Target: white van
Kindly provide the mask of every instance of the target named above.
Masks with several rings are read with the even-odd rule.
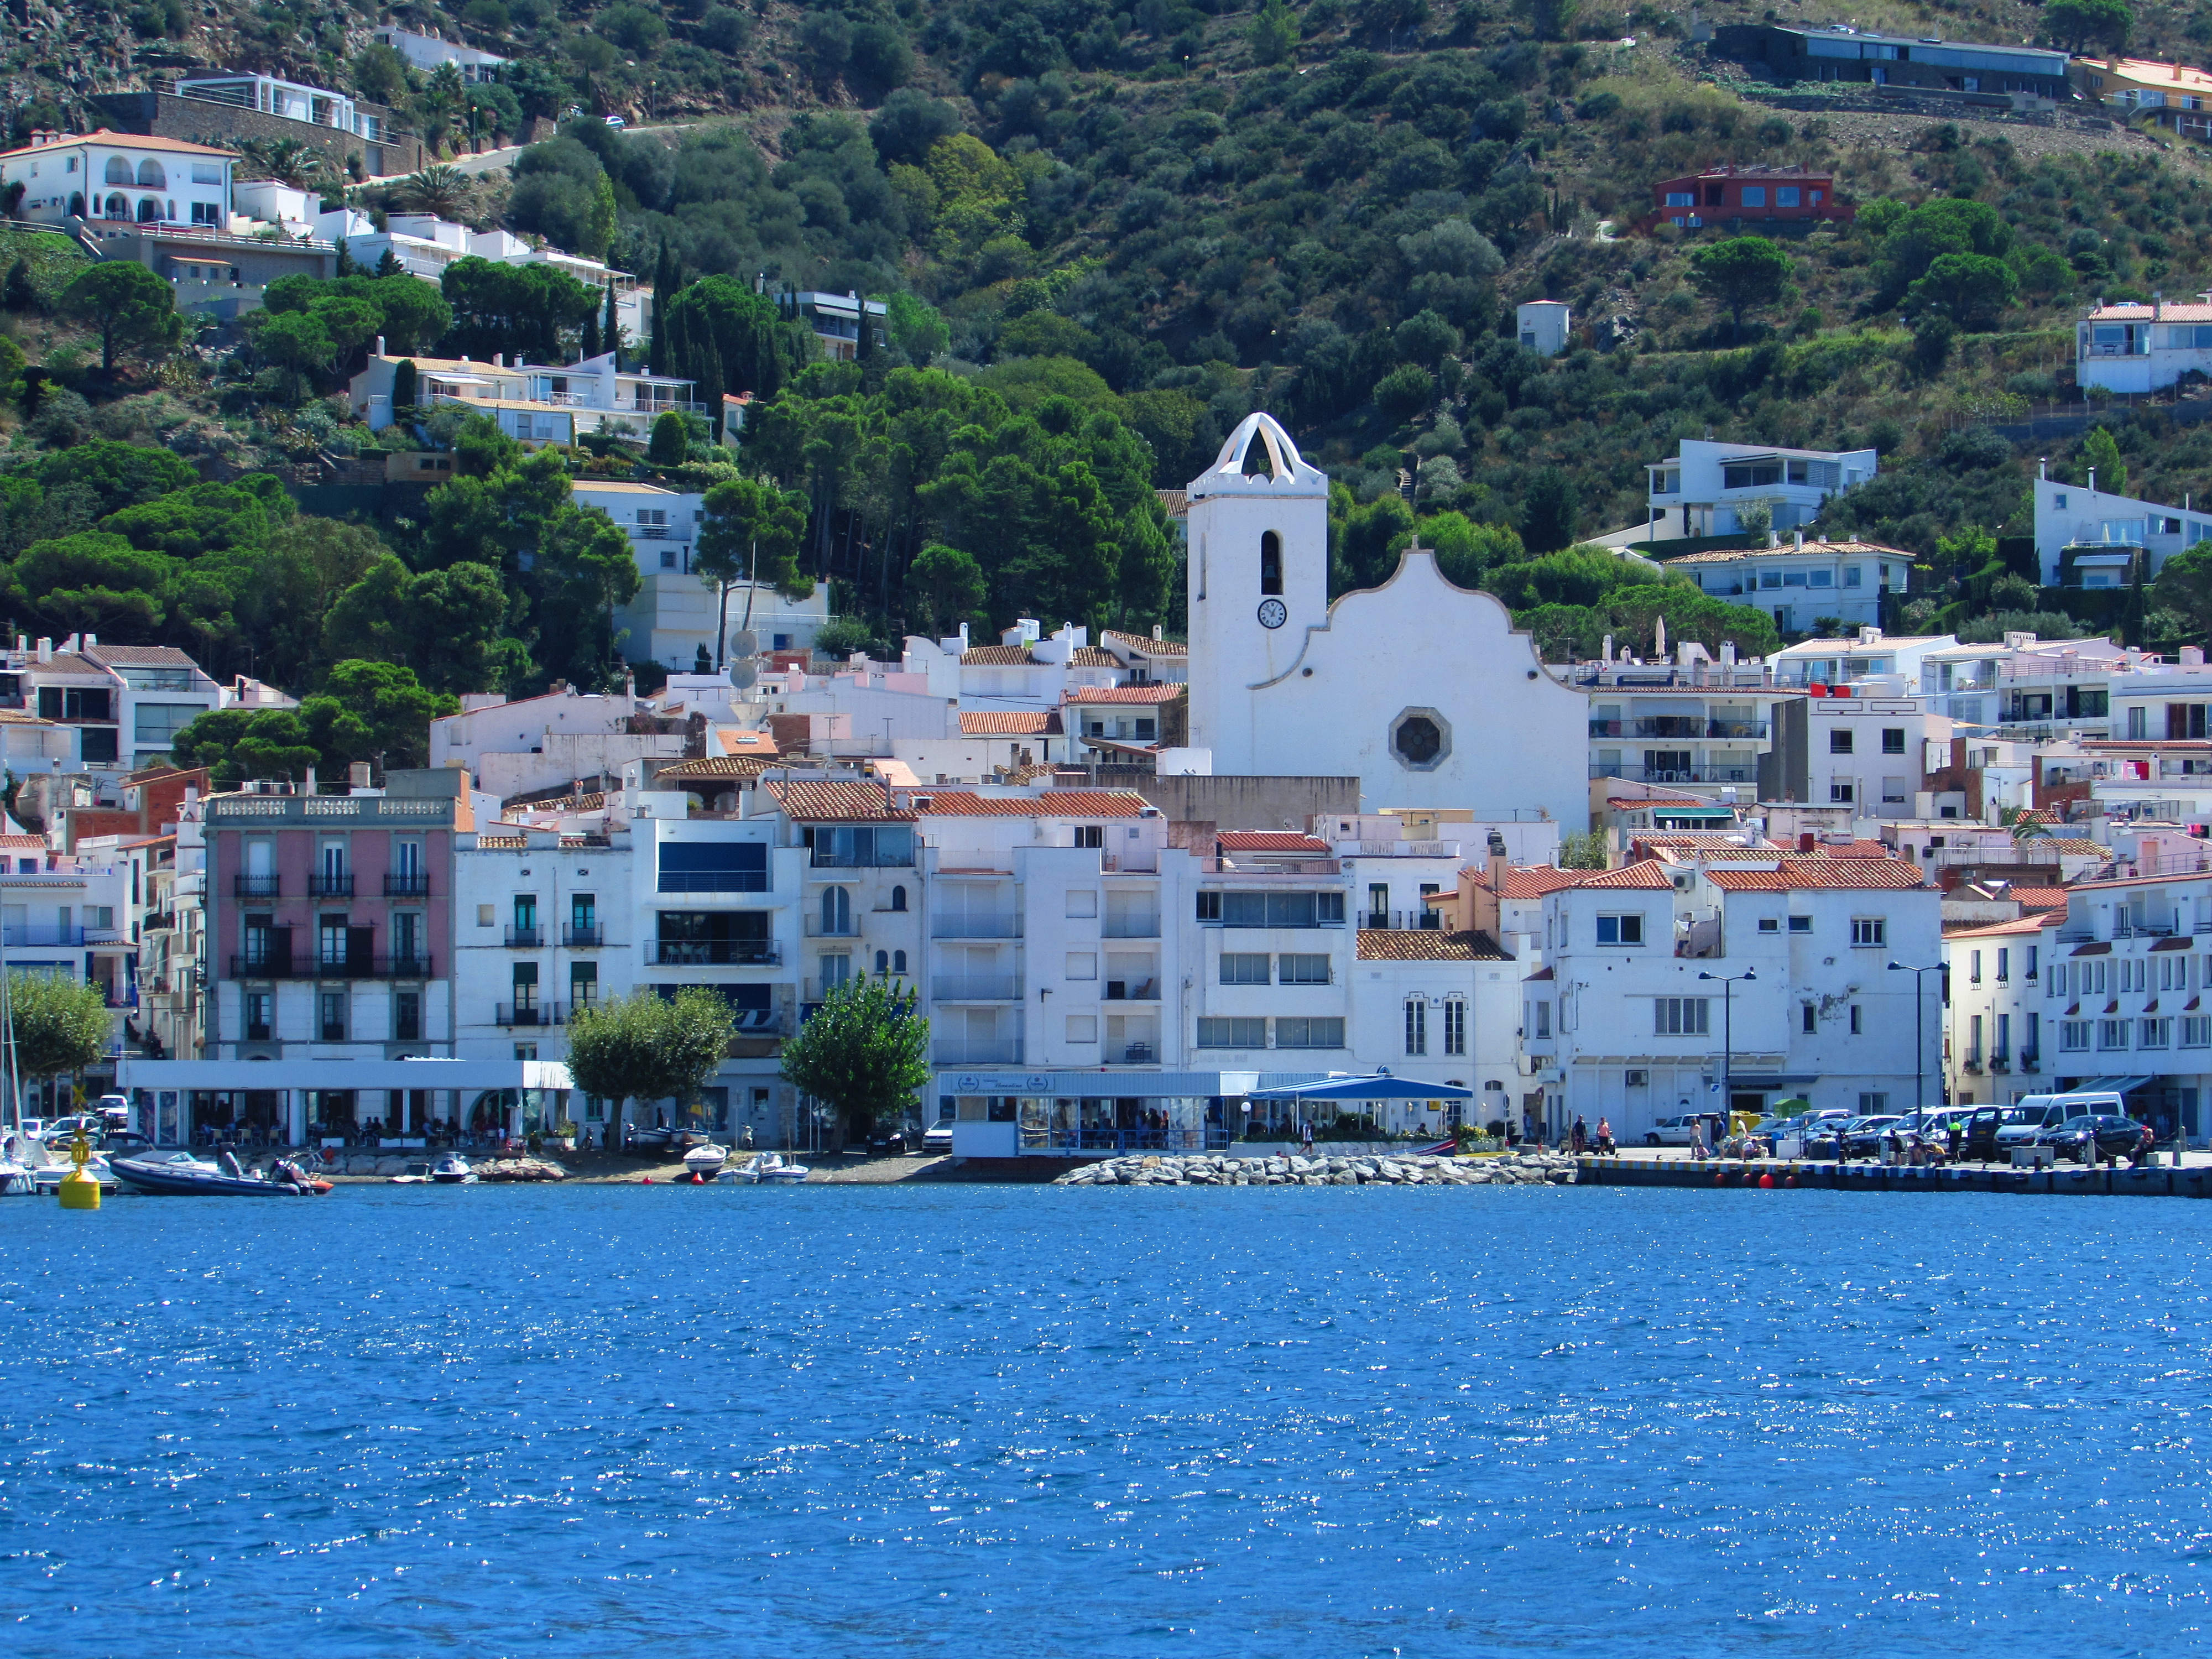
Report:
[[[2014,1109],[2014,1120],[1999,1127],[1994,1139],[2001,1155],[2014,1146],[2030,1146],[2044,1130],[2057,1127],[2075,1118],[2101,1115],[2129,1115],[2122,1095],[2113,1091],[2086,1091],[2059,1094],[2024,1096]]]

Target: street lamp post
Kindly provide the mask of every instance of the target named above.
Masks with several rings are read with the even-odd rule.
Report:
[[[1929,972],[1940,972],[1943,967],[1941,963],[1924,966],[1913,966],[1892,960],[1887,965],[1888,970],[1911,972],[1915,977],[1916,1090],[1912,1109],[1916,1116],[1924,1107],[1924,1069],[1923,1001],[1920,976]]]
[[[1699,981],[1717,981],[1723,984],[1723,1062],[1722,1081],[1723,1107],[1723,1128],[1726,1128],[1732,1115],[1732,988],[1735,982],[1755,982],[1755,969],[1747,968],[1741,975],[1733,976],[1701,971],[1698,975]]]

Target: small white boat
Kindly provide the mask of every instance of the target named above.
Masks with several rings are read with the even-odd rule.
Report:
[[[730,1179],[733,1173],[736,1179],[749,1183],[795,1184],[805,1182],[810,1173],[807,1166],[786,1161],[778,1152],[766,1152],[757,1153],[732,1171],[726,1169],[721,1179]]]
[[[72,1170],[74,1164],[57,1162],[25,1171],[24,1177],[31,1184],[25,1190],[33,1191],[42,1196],[52,1196],[57,1193],[62,1182]],[[109,1193],[117,1190],[120,1184],[104,1157],[95,1153],[88,1157],[83,1167],[87,1176]],[[4,1172],[4,1166],[0,1166],[0,1172]]]
[[[479,1178],[471,1167],[457,1153],[449,1152],[441,1158],[428,1172],[430,1181],[436,1184],[477,1184]]]
[[[716,1177],[724,1166],[729,1156],[729,1149],[709,1143],[692,1148],[686,1153],[683,1161],[688,1172],[712,1179]]]
[[[434,1180],[434,1167],[429,1162],[410,1163],[402,1173],[388,1178],[389,1184],[428,1184]]]

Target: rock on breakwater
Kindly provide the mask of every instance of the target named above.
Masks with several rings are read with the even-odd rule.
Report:
[[[1565,1154],[1533,1153],[1498,1158],[1460,1158],[1427,1155],[1247,1158],[1218,1155],[1133,1155],[1085,1166],[1058,1177],[1052,1184],[1064,1186],[1161,1186],[1358,1185],[1441,1186],[1572,1184],[1578,1177],[1575,1160]]]

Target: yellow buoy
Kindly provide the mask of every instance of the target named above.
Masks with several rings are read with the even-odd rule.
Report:
[[[100,1183],[86,1173],[84,1167],[91,1152],[80,1127],[71,1145],[71,1156],[76,1167],[59,1184],[58,1188],[61,1206],[65,1209],[97,1211],[100,1206],[101,1193]]]

